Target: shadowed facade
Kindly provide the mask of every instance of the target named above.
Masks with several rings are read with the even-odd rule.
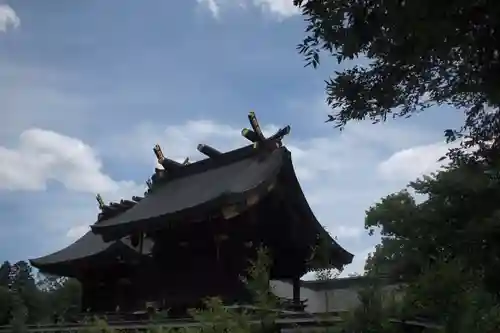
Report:
[[[249,296],[240,278],[245,274],[250,259],[254,258],[259,247],[264,246],[269,250],[273,263],[270,278],[293,281],[295,303],[300,303],[300,277],[312,269],[344,266],[352,261],[353,256],[334,241],[315,218],[306,200],[294,171],[290,153],[282,144],[282,139],[291,129],[287,126],[267,139],[263,135],[253,113],[249,115],[252,130],[244,129],[241,134],[253,143],[245,147],[224,153],[205,145],[199,145],[198,150],[208,158],[191,164],[187,160],[181,163],[165,158],[159,146],[155,146],[154,151],[162,169],[156,169],[144,196],[105,205],[98,196],[101,213],[91,231],[65,249],[41,258],[31,260],[32,265],[43,271],[59,275],[76,277],[83,285],[83,308],[98,312],[114,311],[118,305],[121,310],[128,311],[144,308],[145,302],[154,302],[163,308],[180,309],[199,305],[204,296],[219,296],[228,303],[249,301]],[[320,239],[324,249],[321,261],[314,260]]]

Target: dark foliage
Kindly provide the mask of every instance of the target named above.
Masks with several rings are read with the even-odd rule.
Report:
[[[331,54],[339,63],[360,57],[366,57],[368,61],[340,72],[336,72],[334,77],[326,81],[327,101],[335,112],[328,118],[341,128],[351,120],[369,119],[375,122],[384,121],[389,117],[408,117],[429,107],[432,103],[452,105],[465,111],[466,119],[460,132],[466,134],[470,145],[497,139],[500,128],[500,84],[497,77],[500,72],[500,3],[494,1],[460,0],[441,2],[426,0],[399,0],[395,1],[367,0],[294,0],[295,5],[300,6],[307,23],[306,37],[298,47],[299,52],[305,56],[306,64],[316,68],[319,64],[321,53]],[[458,133],[453,128],[444,132],[449,139],[455,139]]]
[[[0,266],[0,325],[12,324],[15,330],[21,331],[24,324],[48,322],[53,321],[55,314],[62,317],[66,315],[71,311],[79,311],[80,297],[81,292],[79,283],[76,280],[49,276],[40,275],[37,280],[33,274],[31,266],[25,261],[20,261],[13,265],[7,262]]]
[[[307,23],[306,36],[297,49],[304,56],[307,66],[318,67],[323,55],[331,55],[340,63],[359,58],[358,64],[338,72],[326,82],[327,102],[334,112],[327,119],[341,129],[349,122],[368,119],[375,123],[385,121],[391,117],[409,117],[434,105],[448,104],[465,113],[465,120],[461,128],[444,130],[447,141],[460,140],[462,146],[447,153],[451,164],[445,169],[411,183],[408,189],[388,196],[368,210],[365,223],[370,232],[381,230],[382,240],[365,266],[369,274],[407,281],[405,302],[401,307],[401,316],[422,316],[443,323],[445,332],[488,332],[498,330],[500,286],[496,273],[500,268],[500,213],[498,206],[500,195],[500,84],[496,77],[500,71],[500,3],[489,1],[465,1],[457,0],[444,2],[407,0],[400,1],[362,0],[294,0],[294,4],[300,7]],[[367,325],[360,330],[369,331],[377,325]]]

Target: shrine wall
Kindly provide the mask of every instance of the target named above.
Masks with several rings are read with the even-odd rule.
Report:
[[[301,299],[306,301],[306,311],[312,313],[337,312],[341,312],[351,310],[360,304],[358,294],[366,285],[366,280],[362,277],[346,278],[341,278],[329,281],[302,281],[300,292]],[[293,297],[293,287],[291,282],[287,281],[273,280],[270,285],[275,296],[292,299]],[[382,287],[382,294],[388,297],[394,297],[398,300],[403,296],[398,284],[390,284]]]

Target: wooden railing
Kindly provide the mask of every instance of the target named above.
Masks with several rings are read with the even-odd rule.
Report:
[[[125,332],[145,331],[151,329],[152,327],[173,328],[194,328],[208,325],[206,323],[202,324],[196,321],[188,319],[180,319],[177,320],[154,321],[156,322],[145,321],[108,322],[109,327],[113,329]],[[325,319],[317,318],[278,318],[275,323],[279,329],[288,328],[310,326],[318,327],[318,326],[338,324],[342,320],[338,317]],[[68,332],[76,332],[91,328],[92,324],[61,324],[59,325],[31,325],[27,327],[28,332],[44,333],[55,332],[59,333]],[[9,326],[0,327],[0,333],[8,333],[12,332],[12,328]],[[257,325],[261,323],[260,320],[254,319],[249,323]]]
[[[340,316],[328,316],[330,317],[294,313],[289,312],[277,318],[275,322],[277,329],[282,332],[296,332],[305,328],[310,329],[328,326],[335,326],[343,321]],[[169,320],[151,321],[144,320],[130,321],[107,321],[110,328],[124,332],[130,332],[145,331],[149,330],[153,327],[161,327],[166,329],[181,328],[193,328],[205,326],[208,323],[201,323],[191,319],[167,319]],[[37,333],[62,333],[83,331],[92,327],[92,323],[62,323],[60,324],[38,325],[27,325],[28,332]],[[404,322],[399,320],[394,319],[390,321],[396,325],[415,328],[419,331],[425,329],[433,329],[438,330],[442,328],[438,325],[415,321],[408,321]],[[10,326],[0,326],[0,333],[12,333],[12,327]],[[261,323],[259,319],[254,319],[249,322],[256,325]]]

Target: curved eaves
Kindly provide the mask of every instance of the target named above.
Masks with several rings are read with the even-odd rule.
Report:
[[[336,268],[340,268],[352,262],[354,255],[346,250],[331,237],[316,218],[306,199],[296,175],[293,165],[290,152],[288,150],[288,156],[287,160],[284,164],[284,171],[287,182],[286,187],[290,189],[289,194],[294,196],[293,200],[295,208],[300,210],[301,216],[307,216],[309,221],[315,225],[316,231],[329,239],[332,245],[331,249],[333,257],[338,258],[338,263],[341,267]]]
[[[61,250],[43,257],[29,260],[33,266],[42,270],[49,270],[53,268],[56,270],[61,270],[63,266],[67,266],[93,258],[97,258],[104,254],[118,253],[124,255],[139,255],[148,254],[151,250],[153,243],[149,240],[144,240],[142,252],[141,254],[138,249],[131,245],[129,237],[117,241],[105,242],[100,235],[97,235],[90,231],[75,242]]]
[[[76,260],[95,255],[108,249],[114,242],[104,242],[101,236],[97,235],[90,231],[70,245],[61,250],[45,256],[30,260],[32,265],[38,268],[48,265],[58,264]]]
[[[194,216],[203,215],[218,207],[229,204],[234,204],[240,201],[244,201],[248,195],[260,190],[261,187],[266,187],[270,181],[274,181],[282,166],[285,149],[278,149],[270,153],[264,154],[255,153],[241,160],[220,166],[215,164],[210,169],[181,178],[171,180],[143,199],[131,209],[116,217],[92,226],[94,232],[103,235],[104,239],[118,239],[128,234],[142,231],[159,229],[164,227],[166,221],[172,222],[187,219]]]

